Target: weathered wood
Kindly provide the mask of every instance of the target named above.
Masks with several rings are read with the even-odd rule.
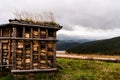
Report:
[[[33,40],[46,41],[58,41],[55,39],[48,39],[36,38],[25,38],[13,37],[9,38],[11,37],[4,37],[0,38],[0,40],[5,40],[9,39],[14,40]]]
[[[48,57],[48,50],[47,43],[45,43],[46,53],[46,68],[48,68],[48,63],[47,65]]]
[[[53,68],[49,69],[36,69],[24,70],[11,70],[12,73],[20,73],[29,72],[27,73],[31,72],[35,72],[44,71],[42,72],[47,71],[56,71],[58,69],[56,68]]]
[[[0,65],[0,67],[12,67],[14,65],[10,64],[12,65]]]
[[[31,55],[30,60],[30,69],[33,69],[33,42],[31,40],[31,43],[30,48],[31,46],[31,50],[30,57]]]
[[[12,57],[13,55],[12,60],[13,67],[12,67],[14,71],[16,68],[16,41],[14,40],[12,40],[12,46],[13,50]],[[16,37],[16,27],[13,27],[13,30],[12,37]]]
[[[40,52],[41,48],[40,45],[41,44],[39,40],[38,42],[38,46],[39,44],[38,49],[38,69],[40,69],[40,58],[41,60],[40,55],[41,53]],[[38,38],[40,38],[40,28],[38,28]]]
[[[44,26],[37,25],[33,24],[35,25],[30,24],[26,24],[16,23],[11,23],[9,24],[20,26],[24,26],[28,27],[32,26],[33,27],[37,27],[47,29],[49,29],[59,30],[63,27],[60,26],[56,27]]]
[[[53,54],[54,52],[53,59],[53,67],[56,67],[56,42],[54,42],[53,51],[54,49]]]
[[[8,61],[10,61],[10,57],[11,51],[12,53],[12,71],[10,71],[14,73],[25,72],[30,72],[47,71],[52,71],[56,70],[55,66],[56,58],[56,41],[56,31],[61,28],[56,28],[50,27],[52,28],[44,27],[44,28],[40,26],[38,28],[38,25],[36,26],[14,24],[10,25],[13,26],[13,34],[12,32],[7,33],[10,35],[6,37],[4,36],[3,38],[1,34],[0,35],[0,43],[2,46],[1,41],[10,40],[6,43],[10,43],[7,45],[9,46],[8,48],[9,57]],[[49,34],[48,30],[52,31],[51,32],[50,39],[49,37],[48,33]],[[18,31],[16,31],[20,29],[20,30],[24,30],[22,32]],[[22,35],[18,36],[18,35],[22,33]],[[5,50],[6,52],[6,49],[4,46]],[[52,42],[49,44],[47,43]],[[10,46],[12,46],[12,48],[11,48]],[[48,57],[49,55],[50,57],[50,58]],[[10,63],[11,62],[7,63],[10,64]],[[12,37],[11,34],[11,33],[12,33]],[[8,29],[6,30],[8,31]],[[10,50],[12,49],[12,51]],[[5,53],[4,55],[6,55]],[[3,31],[0,31],[1,32]],[[1,53],[2,55],[2,52]]]
[[[2,64],[2,42],[1,41],[3,40],[0,40],[0,64]],[[0,30],[0,39],[2,36],[2,27]]]
[[[25,40],[23,40],[23,69],[25,69],[25,57],[26,59],[25,54],[26,56],[25,47]],[[25,27],[23,27],[23,38],[25,38]]]

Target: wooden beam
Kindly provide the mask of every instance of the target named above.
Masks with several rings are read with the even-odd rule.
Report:
[[[31,49],[30,56],[30,69],[33,69],[33,42],[32,40],[30,44],[32,45],[30,45]]]
[[[35,38],[27,38],[21,37],[23,38],[15,37],[0,37],[0,40],[12,39],[13,40],[33,40],[46,41],[58,41],[55,39],[47,39]]]
[[[45,43],[46,51],[46,68],[48,68],[48,51],[47,42]]]
[[[31,47],[30,56],[30,69],[33,69],[33,41],[30,41],[30,49]],[[30,30],[32,31],[30,31],[31,37],[32,39],[33,37],[33,29],[32,26]]]
[[[0,64],[2,64],[2,42],[1,41],[3,40],[0,40]],[[2,27],[0,30],[0,37],[2,37]]]
[[[13,67],[12,67],[14,71],[16,68],[16,40],[12,40],[12,42],[13,54],[11,55],[13,55],[12,59]],[[12,37],[16,37],[16,27],[13,27],[13,33]]]
[[[26,59],[25,54],[25,40],[23,40],[23,69],[25,69],[25,57]],[[25,27],[23,27],[23,38],[25,38]]]
[[[53,48],[54,51],[53,54],[54,52],[53,57],[53,67],[56,67],[56,42],[53,42],[53,46],[54,50]]]
[[[40,69],[40,51],[41,49],[40,44],[41,44],[39,40],[38,42],[38,69]],[[40,28],[38,28],[38,38],[40,38]]]
[[[23,73],[26,72],[24,73],[29,72],[27,73],[32,72],[38,72],[51,71],[56,71],[58,69],[56,68],[53,68],[49,69],[37,69],[25,70],[11,70],[12,73]]]

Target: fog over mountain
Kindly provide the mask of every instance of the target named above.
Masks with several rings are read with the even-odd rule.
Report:
[[[74,36],[78,36],[75,38],[81,38],[100,39],[109,38],[117,36],[119,36],[120,32],[120,4],[119,6],[120,0],[1,0],[0,3],[0,24],[5,23],[7,22],[9,18],[13,18],[13,15],[12,15],[15,10],[23,10],[34,13],[41,12],[53,12],[56,18],[56,21],[62,25],[64,26],[62,30],[58,32],[58,35],[63,35]]]

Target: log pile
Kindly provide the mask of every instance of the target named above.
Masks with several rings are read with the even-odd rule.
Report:
[[[22,25],[20,24],[14,24],[14,26],[11,24],[10,28],[6,28],[10,26],[7,26],[3,28],[1,26],[0,31],[0,51],[1,65],[5,65],[6,66],[10,64],[12,65],[11,71],[12,69],[14,73],[15,69],[17,73],[18,70],[18,72],[23,71],[23,72],[28,71],[26,72],[34,71],[38,71],[35,69],[38,69],[39,71],[50,70],[51,69],[55,70],[55,53],[56,49],[55,46],[56,42],[56,38],[55,36],[58,29],[56,28],[48,28],[48,26],[44,27],[43,26],[39,26],[33,25],[35,26],[29,26],[29,28],[27,24]]]

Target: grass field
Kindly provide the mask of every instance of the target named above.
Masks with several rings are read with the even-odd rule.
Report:
[[[45,72],[37,73],[35,75],[35,80],[120,80],[120,63],[114,63],[108,62],[96,61],[80,60],[68,59],[58,58],[57,61],[57,66],[58,70],[56,72],[52,72],[46,73]],[[7,75],[9,76],[3,76],[5,77],[1,76],[0,79],[1,80],[13,80],[13,79],[12,75]],[[22,76],[17,80],[26,80],[24,76],[23,78]]]

